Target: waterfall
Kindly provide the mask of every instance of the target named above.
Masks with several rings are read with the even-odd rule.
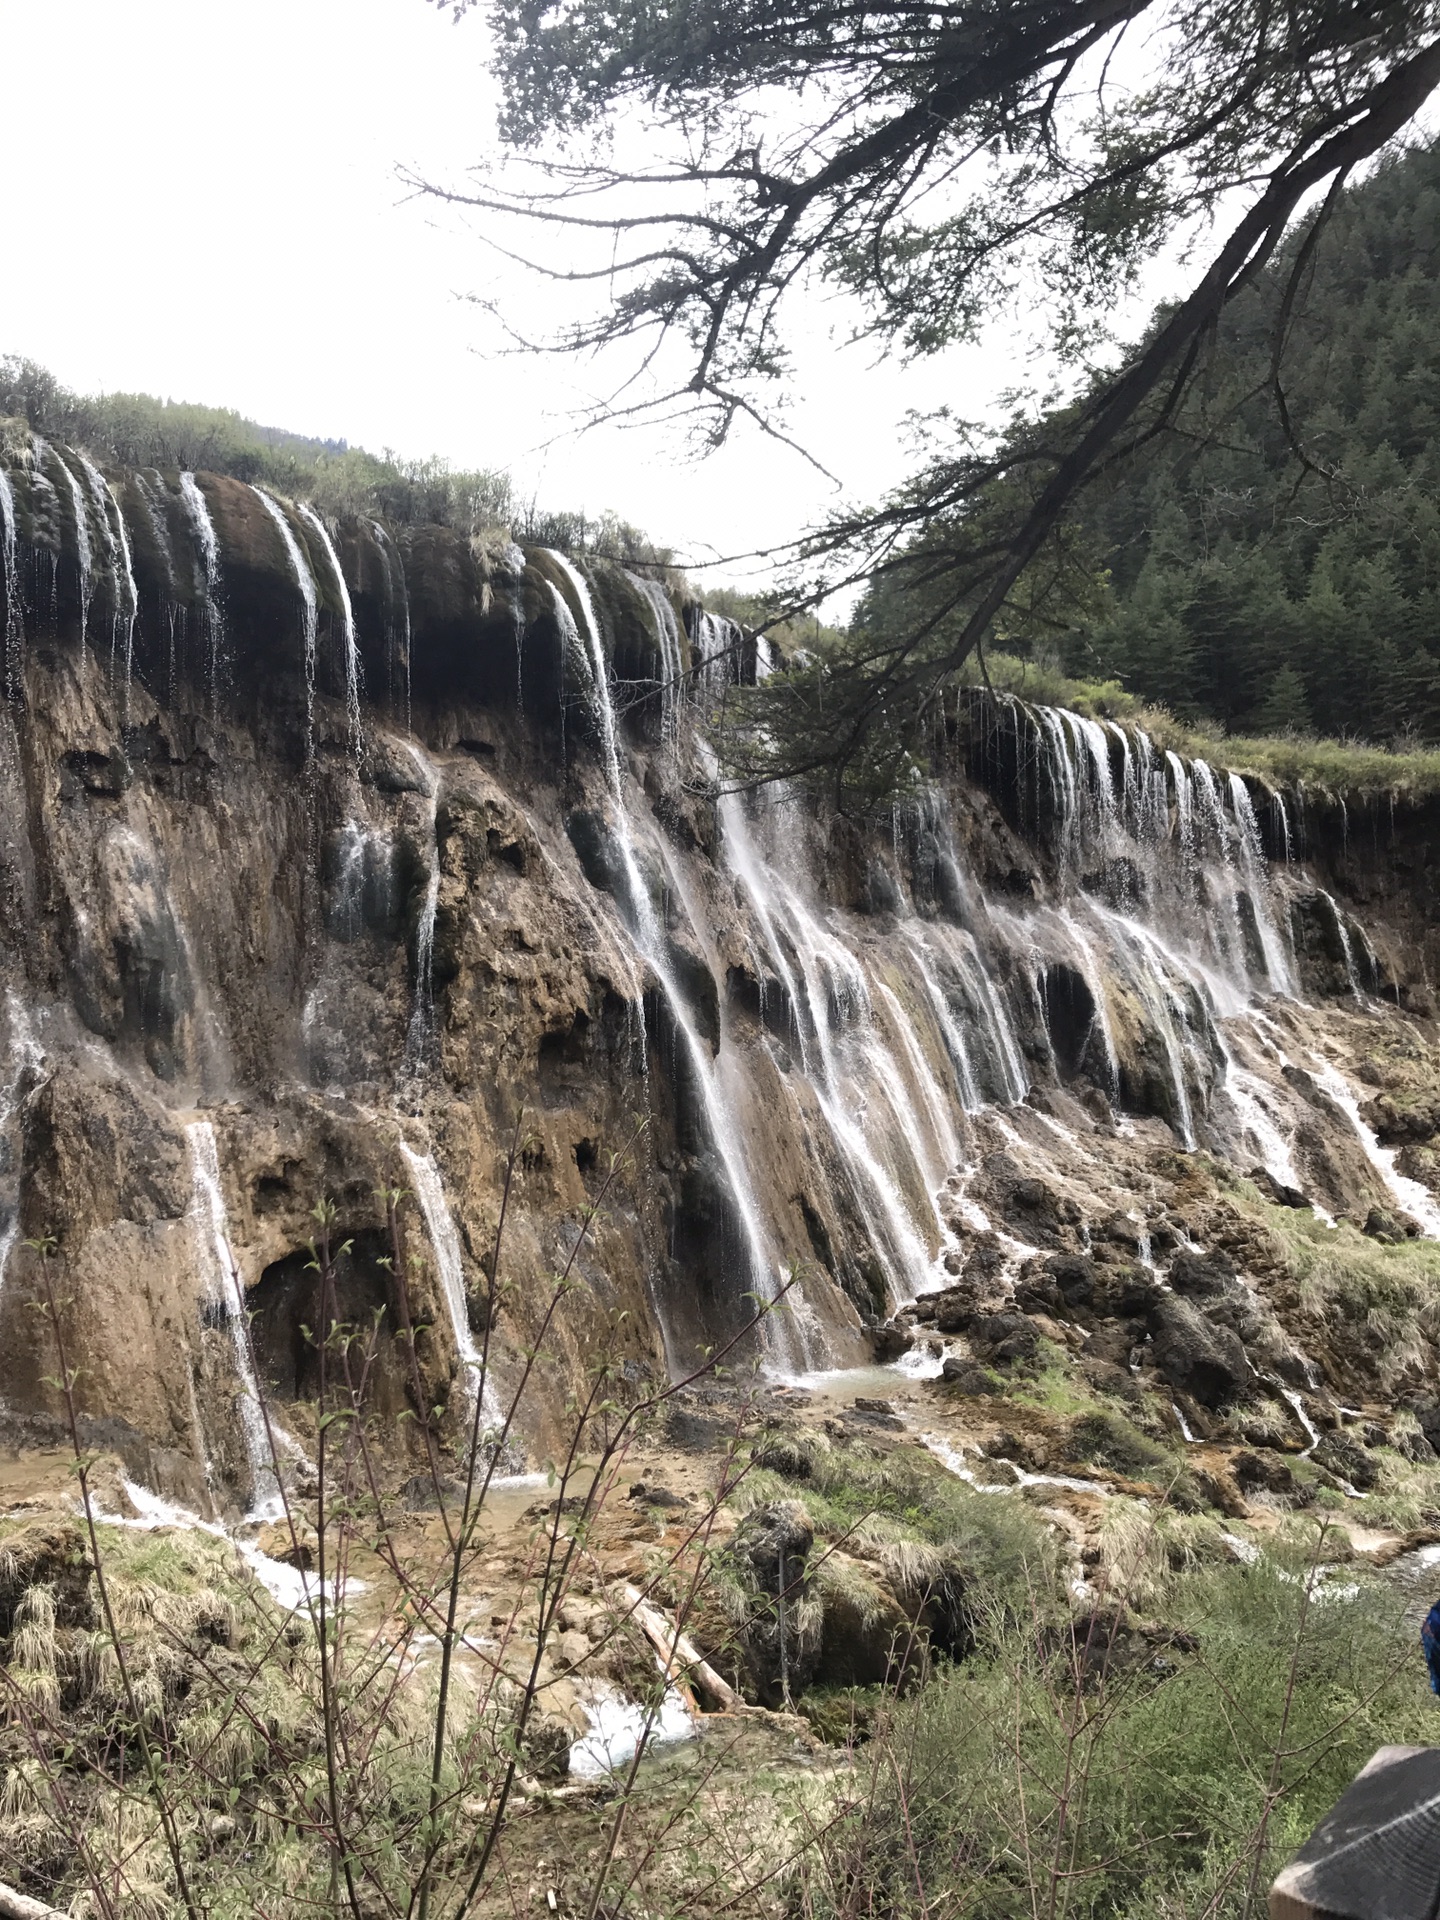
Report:
[[[933,1192],[938,1185],[909,1102],[895,1084],[893,1064],[874,1017],[873,1002],[863,969],[846,947],[823,926],[785,874],[781,858],[761,858],[739,795],[721,791],[718,802],[722,838],[721,857],[748,894],[770,965],[783,984],[794,1015],[801,1062],[843,1166],[875,1252],[884,1269],[893,1302],[925,1290],[933,1263],[925,1235],[941,1233]],[[874,1128],[881,1137],[903,1149],[928,1192],[927,1219],[918,1223],[898,1181],[866,1131],[866,1078],[881,1092],[890,1123]],[[849,1045],[855,1070],[843,1059],[833,1031],[837,1025]]]
[[[349,752],[358,758],[363,745],[363,730],[360,705],[361,671],[353,612],[348,588],[328,530],[320,516],[307,504],[302,503],[298,511],[316,533],[325,552],[336,587],[342,613],[342,640],[345,658],[345,685]]]
[[[748,1272],[736,1294],[751,1292],[772,1303],[777,1298],[777,1269],[769,1251],[763,1218],[751,1185],[739,1127],[709,1049],[699,1035],[665,949],[664,933],[639,867],[624,790],[609,671],[587,583],[564,556],[552,551],[548,556],[570,584],[580,609],[584,632],[577,629],[563,596],[557,596],[556,611],[564,643],[588,662],[591,694],[600,733],[605,771],[628,893],[627,931],[658,982],[702,1099],[710,1142],[719,1159],[744,1238]],[[761,1326],[762,1338],[776,1363],[792,1372],[810,1363],[801,1320],[793,1310],[766,1315]]]
[[[685,674],[683,651],[679,625],[668,593],[659,581],[627,571],[625,577],[647,602],[652,612],[661,656],[662,734],[672,742],[678,734],[678,719]]]
[[[412,1075],[422,1068],[434,1031],[433,961],[434,937],[441,874],[437,822],[440,777],[438,770],[414,741],[403,742],[421,777],[427,806],[428,840],[428,867],[426,888],[416,925],[414,998],[407,1034],[404,1059],[405,1072]]]
[[[263,489],[253,488],[277,527],[287,554],[303,606],[303,653],[306,699],[306,753],[308,762],[314,751],[314,709],[318,620],[318,598],[313,574],[284,512],[275,500]]]
[[[701,610],[693,616],[692,651],[695,684],[709,701],[719,700],[730,687],[743,682],[747,643],[744,629],[733,620]],[[772,648],[762,635],[752,638],[756,656],[756,681],[769,676]]]
[[[410,679],[411,630],[408,588],[402,556],[380,521],[370,521],[384,573],[386,596],[386,620],[387,696],[393,711],[395,704],[394,663],[397,641],[403,646],[405,666],[403,709],[400,716],[403,726],[408,730],[411,724]],[[397,581],[399,618],[396,623]],[[523,708],[523,699],[516,704]],[[517,609],[521,603],[517,595]]]
[[[967,1041],[931,966],[922,941],[911,945],[910,952],[928,994],[932,1008],[958,1077],[962,1104],[966,1113],[974,1113],[980,1109],[982,1102]]]
[[[1323,889],[1317,889],[1320,898],[1324,900],[1329,908],[1340,946],[1348,984],[1351,995],[1356,1001],[1362,1001],[1363,997],[1355,967],[1353,949],[1345,919],[1338,905],[1330,894]]]
[[[1303,1183],[1294,1163],[1292,1149],[1269,1105],[1265,1084],[1260,1077],[1235,1064],[1227,1049],[1226,1089],[1239,1117],[1243,1129],[1254,1142],[1263,1168],[1279,1185],[1300,1189]]]
[[[13,487],[7,471],[0,467],[0,581],[5,595],[5,620],[3,650],[3,686],[5,699],[13,702],[19,699],[21,688],[21,669],[24,639],[23,611],[17,559],[17,532]]]
[[[32,437],[37,465],[48,450],[64,477],[69,495],[74,521],[80,592],[80,640],[82,659],[85,648],[89,613],[93,592],[93,562],[89,523],[83,492],[73,471],[57,449],[51,448],[39,435]]]
[[[1369,1162],[1380,1176],[1396,1205],[1418,1222],[1426,1236],[1440,1240],[1440,1205],[1424,1186],[1397,1171],[1397,1149],[1383,1147],[1363,1119],[1356,1094],[1333,1065],[1313,1055],[1315,1081],[1347,1117]]]
[[[1229,782],[1231,802],[1237,825],[1240,868],[1253,909],[1267,973],[1275,990],[1294,996],[1296,984],[1289,954],[1278,933],[1270,905],[1273,890],[1265,861],[1259,828],[1248,788],[1242,776],[1232,773]]]
[[[1308,1443],[1298,1456],[1303,1459],[1313,1454],[1320,1441],[1320,1435],[1314,1426],[1308,1414],[1298,1391],[1283,1386],[1280,1390],[1283,1397],[1291,1407],[1307,1437]]]
[[[232,1256],[213,1125],[205,1120],[185,1125],[192,1177],[191,1216],[203,1301],[224,1319],[230,1335],[237,1384],[239,1413],[250,1475],[251,1520],[266,1521],[281,1518],[283,1504],[270,1447],[271,1434],[278,1449],[303,1458],[299,1445],[271,1416],[269,1436],[249,1339],[246,1301]]]
[[[123,630],[124,690],[122,716],[127,711],[133,670],[134,631],[139,609],[137,587],[134,579],[128,533],[120,506],[107,480],[83,453],[75,453],[81,465],[109,547],[115,603],[112,619],[111,656],[111,681],[115,680],[115,658]],[[122,580],[124,588],[123,603],[121,592]]]
[[[35,1073],[43,1063],[44,1053],[34,1036],[28,1013],[14,991],[6,995],[9,1071],[4,1082],[0,1084],[0,1147],[8,1147],[15,1184],[18,1189],[19,1163],[18,1143],[11,1136],[22,1084],[28,1075]],[[8,1195],[0,1212],[0,1293],[3,1289],[8,1260],[19,1237],[20,1225],[17,1192]]]
[[[328,915],[331,929],[341,940],[352,941],[360,936],[363,924],[365,864],[368,841],[366,831],[362,823],[352,818],[344,822],[339,833],[338,858]]]
[[[505,1420],[492,1377],[480,1378],[484,1355],[471,1330],[466,1300],[461,1245],[445,1194],[439,1169],[432,1155],[417,1153],[402,1141],[400,1145],[426,1225],[457,1356],[460,1361],[466,1401],[473,1408],[475,1392],[480,1385],[482,1431],[497,1433]]]
[[[208,505],[193,472],[186,471],[180,474],[180,495],[198,550],[201,563],[195,582],[196,591],[201,595],[202,626],[208,653],[208,669],[212,701],[216,694],[223,634],[223,619],[220,602],[221,570],[219,543]]]

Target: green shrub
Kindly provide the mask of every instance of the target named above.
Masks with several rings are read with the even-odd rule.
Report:
[[[1001,1631],[971,1663],[943,1670],[920,1695],[895,1707],[867,1751],[880,1750],[835,1828],[800,1863],[806,1912],[965,1915],[967,1920],[1005,1920],[1038,1912],[1071,1916],[1241,1915],[1254,1909],[1280,1864],[1380,1742],[1426,1737],[1429,1710],[1420,1663],[1398,1600],[1377,1585],[1333,1586],[1321,1605],[1309,1595],[1310,1568],[1282,1551],[1252,1567],[1202,1567],[1172,1579],[1166,1603],[1173,1634],[1152,1636],[1156,1650],[1102,1613],[1083,1630],[1084,1672],[1030,1626]]]

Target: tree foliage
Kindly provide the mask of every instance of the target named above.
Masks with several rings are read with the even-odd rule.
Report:
[[[898,567],[931,606],[918,626],[877,634],[827,664],[825,686],[777,684],[767,697],[778,770],[842,769],[866,754],[877,717],[920,737],[940,690],[983,635],[1069,565],[1051,553],[1067,513],[1110,464],[1168,428],[1191,387],[1208,333],[1272,260],[1309,196],[1335,190],[1403,131],[1440,81],[1440,13],[1432,0],[1199,1],[1182,12],[1153,0],[959,0],[923,7],[828,0],[497,0],[493,10],[505,132],[531,173],[485,175],[450,195],[538,229],[541,270],[598,294],[594,309],[555,340],[567,351],[632,345],[657,381],[640,399],[624,387],[610,411],[690,412],[714,441],[745,417],[778,434],[790,313],[819,287],[842,290],[859,308],[861,330],[907,356],[938,352],[1023,298],[1044,311],[1053,346],[1079,365],[1097,356],[1110,312],[1160,245],[1189,237],[1194,285],[1133,350],[1084,380],[1080,398],[986,447],[962,429],[942,430],[914,481],[876,509],[840,517],[797,551],[811,590]]]
[[[1060,646],[1066,662],[1110,675],[1189,718],[1210,717],[1245,733],[1314,729],[1377,738],[1440,738],[1440,167],[1440,148],[1426,147],[1399,158],[1343,198],[1314,249],[1304,297],[1295,304],[1278,359],[1273,346],[1290,267],[1306,241],[1304,229],[1291,236],[1275,265],[1229,311],[1173,429],[1099,490],[1084,513],[1084,539],[1110,569],[1112,592],[1098,619],[1071,622]]]

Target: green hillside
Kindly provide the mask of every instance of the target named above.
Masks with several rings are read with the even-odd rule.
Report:
[[[1440,739],[1440,145],[1400,155],[1343,196],[1307,261],[1300,258],[1307,228],[1298,229],[1250,294],[1235,302],[1175,427],[1088,498],[1078,536],[1086,556],[1109,572],[1109,590],[1050,645],[1069,672],[1110,679],[1186,718],[1246,733],[1299,729],[1385,741]],[[1297,259],[1302,269],[1278,370],[1273,362],[1277,323]]]

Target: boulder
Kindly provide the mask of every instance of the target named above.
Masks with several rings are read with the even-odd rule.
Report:
[[[731,1548],[750,1596],[744,1630],[746,1662],[752,1691],[760,1704],[777,1709],[802,1692],[814,1677],[820,1659],[823,1619],[821,1609],[810,1601],[808,1559],[814,1543],[814,1527],[802,1503],[786,1499],[751,1511],[737,1529]]]
[[[1254,1374],[1239,1337],[1230,1329],[1212,1324],[1190,1301],[1171,1295],[1161,1295],[1149,1317],[1155,1365],[1170,1385],[1184,1390],[1203,1406],[1215,1410],[1245,1400],[1251,1393]]]
[[[1236,1286],[1237,1277],[1234,1265],[1224,1253],[1217,1250],[1200,1253],[1183,1249],[1175,1255],[1168,1273],[1169,1282],[1174,1292],[1189,1298],[1210,1298],[1222,1295]]]
[[[1296,1494],[1296,1482],[1291,1468],[1279,1454],[1267,1449],[1237,1452],[1232,1458],[1230,1468],[1235,1484],[1244,1495],[1262,1493],[1290,1500]]]
[[[973,1314],[965,1331],[973,1347],[991,1363],[1001,1363],[1032,1358],[1038,1348],[1039,1336],[1033,1324],[1020,1313]]]
[[[827,1555],[819,1590],[823,1606],[820,1649],[814,1677],[826,1686],[855,1687],[896,1683],[924,1649],[914,1623],[885,1584],[848,1555],[838,1552]]]
[[[1374,1488],[1380,1477],[1380,1465],[1359,1441],[1341,1432],[1324,1435],[1311,1456],[1318,1465],[1363,1493]]]
[[[945,1383],[961,1394],[970,1395],[986,1394],[999,1388],[998,1380],[975,1362],[955,1356],[945,1358],[942,1367],[942,1377]]]
[[[1094,1298],[1096,1283],[1096,1267],[1092,1259],[1077,1254],[1056,1254],[1047,1259],[1044,1269],[1067,1306],[1072,1308],[1089,1306]]]
[[[891,1323],[866,1328],[873,1358],[877,1364],[884,1365],[892,1363],[909,1351],[914,1341],[913,1331]]]
[[[1262,1167],[1253,1167],[1247,1176],[1263,1197],[1275,1205],[1296,1210],[1308,1210],[1312,1203],[1300,1189],[1279,1182],[1269,1171]]]

